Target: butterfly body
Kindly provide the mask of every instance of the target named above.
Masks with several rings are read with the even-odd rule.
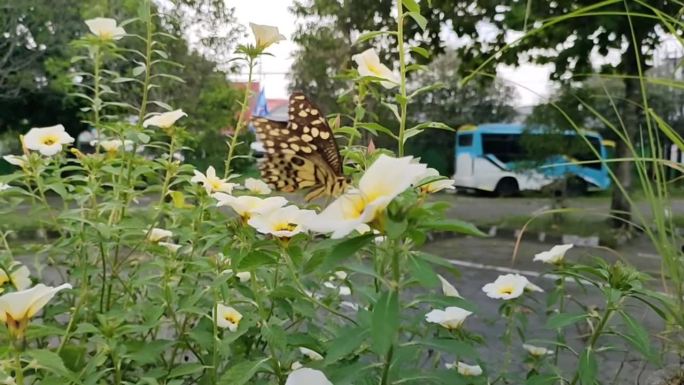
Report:
[[[288,111],[289,118],[287,122],[276,121],[258,117],[252,119],[259,140],[264,146],[266,154],[260,166],[261,178],[272,187],[280,191],[291,192],[301,189],[309,189],[305,200],[311,200],[321,196],[338,196],[346,189],[347,181],[342,172],[342,160],[332,131],[320,110],[307,99],[305,95],[297,92],[290,95]]]

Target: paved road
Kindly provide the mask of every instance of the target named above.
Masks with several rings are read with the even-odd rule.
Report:
[[[551,199],[542,197],[527,197],[495,198],[481,197],[449,193],[443,193],[435,196],[435,200],[444,200],[453,204],[448,212],[448,216],[474,222],[487,222],[507,216],[525,216],[530,215],[534,212],[543,210],[551,207]],[[609,197],[595,196],[597,197],[587,196],[588,197],[568,198],[566,202],[568,207],[595,213],[609,213],[610,201]],[[675,197],[672,201],[672,213],[677,214],[684,214],[684,199]],[[647,202],[639,200],[635,208],[648,217],[650,213]]]

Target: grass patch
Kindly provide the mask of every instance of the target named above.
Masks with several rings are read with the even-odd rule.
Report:
[[[558,235],[569,234],[581,236],[590,236],[597,235],[603,231],[610,230],[609,224],[605,219],[589,218],[580,215],[566,214],[560,215],[558,219],[554,219],[551,214],[540,216],[533,219],[527,226],[526,231],[538,233],[543,232],[550,234]],[[503,218],[497,223],[492,223],[500,228],[513,229],[522,229],[531,217],[527,216],[512,216]]]

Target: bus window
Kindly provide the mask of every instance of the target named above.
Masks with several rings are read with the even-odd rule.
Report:
[[[472,146],[473,140],[473,134],[462,134],[458,136],[458,146],[461,147],[468,147]]]
[[[492,154],[501,161],[505,163],[524,159],[524,152],[522,147],[520,144],[520,139],[521,135],[517,134],[482,134],[483,150],[483,154]]]

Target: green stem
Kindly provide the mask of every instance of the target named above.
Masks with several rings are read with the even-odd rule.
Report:
[[[515,326],[514,318],[515,312],[515,305],[512,305],[506,318],[506,328],[503,340],[505,345],[504,361],[500,377],[504,379],[504,383],[507,383],[504,376],[508,373],[508,369],[512,361],[512,342],[513,330]]]
[[[18,348],[14,347],[15,353],[15,377],[16,385],[24,385],[24,375],[21,360],[21,352]]]
[[[218,335],[217,316],[218,318],[217,310],[218,298],[214,292],[214,300],[213,323],[213,335],[212,342],[213,340],[212,349],[212,374],[211,376],[213,385],[218,383],[218,341],[219,343]]]
[[[93,98],[94,102],[92,107],[94,116],[93,120],[93,124],[96,131],[96,135],[98,144],[95,150],[99,155],[100,144],[101,140],[100,121],[100,110],[102,102],[100,99],[100,85],[101,79],[100,75],[101,59],[101,48],[98,44],[95,49],[94,64],[94,93]]]
[[[402,3],[401,1],[397,1],[398,11],[398,27],[397,34],[399,55],[400,73],[400,94],[399,98],[400,110],[400,114],[398,144],[398,156],[404,156],[404,147],[407,111],[407,102],[408,104],[406,85],[406,63],[404,45],[404,25],[403,27],[404,19],[404,15]]]
[[[254,66],[255,66],[255,61],[253,57],[248,57],[248,64],[249,68],[248,79],[244,92],[242,104],[229,149],[225,164],[224,177],[225,179],[230,175],[231,165],[234,155],[235,148],[237,145],[237,141],[241,130],[245,124],[245,116],[249,107],[249,101],[251,90]]]
[[[339,317],[351,322],[355,325],[357,325],[356,321],[349,317],[324,304],[312,296],[307,295],[305,288],[299,279],[294,264],[286,250],[282,253],[286,263],[295,284],[304,297],[313,303],[317,305],[331,313]]]
[[[586,349],[591,350],[593,349],[598,339],[601,335],[605,327],[612,316],[616,310],[609,301],[604,312],[600,319],[598,326],[594,330],[588,342]],[[570,384],[575,385],[579,379],[579,370],[577,370]]]
[[[103,313],[105,309],[104,302],[105,304],[105,297],[107,285],[107,272],[106,255],[103,244],[100,240],[99,246],[101,258],[102,278],[101,290],[100,295],[100,313]]]
[[[380,385],[388,385],[389,383],[389,371],[393,357],[394,351],[394,346],[391,346],[388,351],[385,358],[385,363],[383,369]]]
[[[565,309],[565,280],[563,276],[561,276],[560,281],[558,285],[559,299],[559,306],[558,308],[559,314],[563,314]],[[564,342],[564,338],[563,332],[561,328],[556,330],[556,339],[557,345],[556,343],[554,358],[554,365],[556,366],[558,365],[560,349],[560,344]]]

